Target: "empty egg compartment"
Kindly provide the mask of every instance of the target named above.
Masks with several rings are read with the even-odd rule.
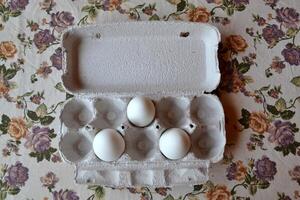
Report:
[[[70,129],[79,129],[85,126],[95,118],[95,112],[93,104],[93,102],[91,99],[79,98],[73,98],[65,103],[64,107],[61,113],[60,118],[61,121],[63,126]]]
[[[96,115],[94,119],[89,124],[89,125],[98,130],[100,130],[106,128],[113,128],[117,129],[120,128],[125,129],[125,127],[124,127],[122,128],[123,125],[127,120],[126,115],[126,110],[127,104],[128,102],[126,98],[107,98],[103,97],[105,98],[95,98],[93,102],[93,107],[95,110]]]
[[[64,160],[69,162],[72,163],[77,163],[82,161],[86,159],[90,155],[91,157],[94,153],[92,148],[92,144],[94,135],[92,132],[92,134],[84,129],[74,130],[76,129],[69,129],[61,136],[59,144],[60,153]]]
[[[219,124],[224,117],[224,113],[222,105],[220,101],[217,96],[210,94],[204,94],[200,96],[195,96],[191,101],[189,111],[191,119],[194,122],[198,125],[205,126],[210,125],[214,125]]]
[[[157,122],[161,127],[164,131],[171,128],[179,128],[183,130],[190,135],[196,128],[199,123],[198,122],[193,120],[191,116],[190,109],[192,101],[192,100],[196,97],[188,95],[190,96],[171,97],[173,96],[164,97],[160,98],[157,102],[156,113],[157,111]]]
[[[196,124],[196,128],[191,135],[192,145],[191,151],[197,159],[209,160],[213,162],[218,162],[222,157],[224,149],[226,142],[225,131],[224,114],[222,105],[217,96],[209,94],[204,94],[194,98],[191,102],[190,110],[190,114],[192,121]]]
[[[175,128],[184,127],[188,122],[188,115],[190,103],[190,99],[187,97],[174,97],[168,96],[170,97],[164,97],[160,99],[157,103],[156,108],[157,117],[160,124],[165,128]]]
[[[209,160],[213,162],[218,162],[222,157],[226,141],[225,142],[225,137],[223,136],[223,132],[221,132],[219,127],[217,126],[205,126],[207,127],[198,128],[191,134],[192,146],[191,151],[197,159],[205,160]]]
[[[149,160],[155,159],[157,157],[158,147],[158,141],[160,134],[160,130],[156,128],[156,123],[154,123],[148,127],[144,128],[137,127],[131,126],[127,128],[124,132],[124,136],[126,147],[125,151],[129,156],[132,160],[136,160],[140,161]]]

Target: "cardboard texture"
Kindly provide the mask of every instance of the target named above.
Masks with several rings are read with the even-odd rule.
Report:
[[[202,183],[208,179],[208,167],[211,162],[218,162],[223,156],[224,147],[226,142],[225,134],[224,113],[221,103],[215,95],[203,93],[213,91],[220,82],[220,73],[218,67],[217,51],[220,35],[216,28],[206,24],[179,22],[126,22],[100,25],[70,29],[63,34],[63,42],[65,71],[62,77],[63,83],[66,89],[76,96],[65,104],[60,117],[62,123],[59,147],[63,159],[75,166],[76,183],[98,184],[116,187],[139,185],[168,186]],[[105,128],[114,128],[121,133],[125,141],[126,148],[124,153],[117,161],[109,162],[102,161],[93,153],[92,144],[95,134]],[[158,146],[159,137],[166,129],[175,127],[182,128],[190,135],[192,143],[190,151],[184,158],[177,160],[169,160],[162,155]],[[155,120],[147,127],[141,128],[133,126],[126,117],[126,107],[131,98],[140,95],[152,98],[156,108]]]

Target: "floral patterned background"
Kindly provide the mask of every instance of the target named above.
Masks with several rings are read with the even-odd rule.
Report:
[[[98,199],[135,199],[194,200],[206,198],[210,200],[225,199],[274,199],[281,200],[300,199],[300,74],[300,0],[135,0],[30,0],[0,0],[0,146],[1,150],[0,169],[0,199],[53,199],[57,200]],[[151,188],[147,187],[125,188],[108,188],[95,185],[88,186],[75,184],[73,180],[74,175],[72,166],[62,162],[57,149],[59,129],[59,121],[58,116],[62,103],[73,95],[65,92],[60,79],[62,72],[62,51],[59,47],[61,32],[69,26],[83,26],[96,23],[129,20],[180,20],[215,24],[219,28],[222,36],[219,52],[220,67],[222,72],[222,82],[216,91],[224,106],[226,116],[227,142],[224,160],[210,168],[211,181],[199,185],[171,188]]]

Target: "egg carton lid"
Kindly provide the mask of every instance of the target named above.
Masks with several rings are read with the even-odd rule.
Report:
[[[220,38],[220,34],[217,28],[208,24],[184,22],[159,22],[122,22],[106,24],[102,24],[69,29],[63,34],[62,43],[62,48],[66,53],[63,60],[64,70],[62,77],[63,85],[71,94],[89,96],[89,95],[98,96],[132,96],[150,94],[159,94],[165,96],[169,96],[194,95],[201,94],[205,91],[210,92],[216,88],[220,81],[220,74],[218,66],[217,51]]]

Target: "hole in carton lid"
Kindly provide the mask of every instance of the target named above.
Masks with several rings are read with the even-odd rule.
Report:
[[[190,33],[188,32],[181,32],[180,35],[180,37],[188,37]]]
[[[161,127],[158,125],[156,125],[156,129],[159,129]]]
[[[96,33],[95,36],[98,40],[99,39],[101,38],[101,34],[100,33]]]

